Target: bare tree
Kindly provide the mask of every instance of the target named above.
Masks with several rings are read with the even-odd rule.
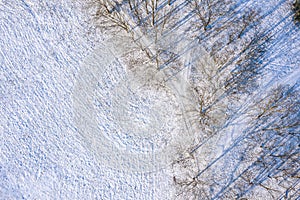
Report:
[[[197,17],[200,21],[204,31],[207,31],[209,26],[219,17],[228,14],[227,12],[228,10],[228,6],[233,2],[226,0],[227,1],[211,0],[189,0],[191,7],[194,11]]]
[[[110,30],[117,34],[118,29],[125,30],[129,34],[130,34],[133,41],[140,46],[141,50],[145,51],[149,59],[156,62],[157,65],[161,64],[160,59],[161,48],[158,45],[161,38],[168,26],[175,23],[176,17],[173,13],[176,3],[172,2],[169,0],[167,2],[160,0],[90,0],[89,4],[91,8],[96,9],[96,11],[93,20],[97,22],[97,27],[104,31]]]
[[[92,0],[88,3],[89,7],[95,9],[95,11],[94,16],[93,14],[94,19],[100,19],[102,23],[97,23],[97,27],[101,29],[121,28],[122,29],[128,31],[130,30],[130,26],[126,20],[124,18],[121,13],[118,12],[119,7],[120,5],[119,3],[115,1],[97,0]]]
[[[194,7],[195,11],[197,15],[201,21],[203,26],[203,28],[206,32],[208,25],[209,25],[211,21],[213,16],[212,15],[212,6],[213,6],[211,1],[209,0],[203,0],[197,1],[199,0],[193,0],[192,3]]]
[[[224,98],[222,102],[218,102],[218,99],[221,98],[225,91],[222,82],[222,77],[218,74],[217,65],[209,58],[204,58],[200,61],[197,62],[193,68],[191,86],[193,88],[196,99],[196,108],[194,116],[195,117],[194,121],[204,130],[203,134],[208,131],[212,133],[219,129],[225,121],[226,117],[226,101]]]

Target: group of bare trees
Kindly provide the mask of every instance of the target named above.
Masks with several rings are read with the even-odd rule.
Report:
[[[159,15],[158,8],[159,0],[92,0],[88,3],[92,6],[96,6],[95,19],[101,21],[102,25],[101,28],[106,28],[112,27],[117,28],[121,28],[128,32],[135,28],[135,26],[139,26],[146,27],[148,26],[153,27],[158,19]],[[134,23],[129,22],[132,20]],[[169,3],[170,6],[170,0]],[[129,11],[129,13],[126,12]]]
[[[271,91],[254,106],[257,112],[249,123],[249,127],[245,133],[246,137],[240,142],[245,146],[244,157],[250,157],[238,165],[245,166],[239,175],[232,174],[232,181],[223,186],[217,183],[219,178],[207,175],[215,173],[209,167],[202,176],[197,176],[199,171],[195,164],[186,164],[196,162],[195,154],[185,159],[179,161],[174,165],[185,169],[186,175],[175,176],[174,181],[178,188],[178,197],[186,196],[197,199],[242,198],[257,189],[267,191],[271,198],[283,197],[288,198],[296,197],[298,184],[300,160],[299,142],[299,106],[297,85],[293,87],[287,86],[280,86]],[[239,17],[233,16],[220,12],[214,12],[220,1],[198,0],[200,1],[190,1],[200,22],[199,29],[203,29],[200,39],[200,45],[209,39],[216,42],[206,48],[214,60],[214,64],[196,63],[192,85],[198,100],[196,118],[197,123],[202,127],[201,137],[214,135],[222,128],[222,123],[215,121],[213,116],[218,116],[219,120],[223,118],[227,119],[225,102],[233,96],[244,94],[250,95],[259,87],[257,81],[265,71],[266,52],[273,41],[270,35],[259,26],[261,17],[258,10],[248,9]],[[221,125],[217,129],[213,129],[217,124]],[[256,146],[262,146],[258,151]],[[210,69],[214,72],[209,74]]]
[[[252,199],[255,194],[260,194],[267,199],[297,199],[299,194],[300,160],[299,136],[300,126],[299,117],[300,115],[299,84],[293,85],[280,85],[275,87],[259,98],[250,106],[248,112],[249,118],[247,127],[245,127],[243,132],[225,152],[210,162],[209,167],[204,168],[197,162],[204,162],[196,158],[197,154],[192,154],[188,157],[179,160],[173,164],[175,169],[180,169],[181,174],[174,175],[174,183],[178,188],[177,194],[179,199],[183,198],[194,199]],[[226,171],[226,174],[218,173],[219,170]],[[214,162],[219,161],[219,166]]]
[[[190,83],[196,100],[194,109],[186,111],[191,113],[192,121],[200,127],[199,139],[200,143],[218,133],[223,127],[228,117],[228,101],[234,102],[235,96],[243,94],[251,95],[258,86],[257,82],[264,70],[264,64],[265,54],[270,43],[270,37],[259,25],[261,17],[259,9],[249,8],[238,8],[241,10],[239,15],[234,14],[234,9],[240,5],[231,0],[188,0],[185,9],[194,14],[191,25],[199,44],[205,48],[209,56],[201,54],[202,58],[191,65]],[[177,187],[179,196],[190,196],[196,199],[241,198],[257,187],[264,189],[274,198],[279,197],[283,192],[291,194],[283,194],[289,197],[295,193],[292,185],[299,177],[299,125],[300,107],[298,85],[293,86],[280,86],[272,90],[265,97],[258,99],[251,109],[251,120],[248,127],[244,132],[245,136],[243,143],[245,147],[243,155],[249,159],[241,159],[238,165],[243,166],[237,174],[233,174],[229,183],[221,185],[213,175],[213,171],[206,169],[208,175],[199,176],[198,162],[191,150],[190,156],[174,162],[173,168],[179,168],[187,173],[179,176],[174,175],[174,183]],[[94,18],[98,27],[103,30],[111,29],[115,34],[120,30],[125,30],[146,54],[148,58],[156,63],[158,68],[176,56],[171,48],[167,49],[161,44],[166,37],[164,35],[183,17],[179,15],[177,0],[90,0],[90,5],[96,9]],[[294,7],[296,13],[295,19],[299,20],[300,1],[296,0]],[[181,62],[173,62],[172,65],[181,65]],[[168,55],[167,60],[162,56]],[[176,38],[175,43],[181,38]],[[170,41],[165,41],[169,46]]]
[[[149,59],[156,62],[159,66],[159,57],[162,49],[159,46],[159,41],[166,30],[176,22],[176,15],[173,14],[174,8],[177,5],[176,1],[166,0],[168,1],[156,0],[89,0],[89,9],[94,11],[93,20],[98,28],[104,32],[110,31],[114,35],[119,34],[120,30],[126,31],[130,36],[133,42],[135,42],[146,54]]]
[[[190,6],[195,13],[195,22],[199,22],[199,45],[203,45],[210,56],[201,54],[202,59],[191,64],[191,72],[190,82],[197,99],[195,103],[196,107],[193,111],[195,117],[194,122],[198,124],[203,131],[201,134],[202,140],[217,133],[229,117],[227,110],[228,102],[232,103],[236,96],[242,93],[246,93],[250,94],[257,86],[256,82],[262,72],[264,67],[263,62],[267,44],[269,38],[261,28],[259,31],[254,27],[258,24],[260,17],[258,11],[251,8],[247,9],[238,16],[234,15],[230,8],[235,6],[233,1],[227,0],[225,6],[223,1],[215,0],[190,0]]]
[[[295,84],[296,85],[280,85],[271,90],[263,97],[257,100],[253,108],[251,127],[246,138],[249,154],[255,155],[252,163],[244,172],[244,180],[247,176],[248,184],[255,184],[268,192],[272,198],[277,198],[281,196],[290,199],[296,198],[297,192],[297,181],[300,175],[299,169],[300,161],[299,157],[300,153],[299,145],[300,137],[299,133],[300,129],[299,114],[300,116],[299,85]]]

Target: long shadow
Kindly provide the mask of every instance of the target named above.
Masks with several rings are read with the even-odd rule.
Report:
[[[193,41],[191,42],[184,48],[185,50],[172,59],[160,66],[160,69],[162,69],[168,66],[168,65],[176,60],[177,60],[186,53],[201,44],[198,44],[206,40],[212,39],[212,38],[217,36],[217,35],[221,33],[214,33],[213,28],[210,32],[209,30],[205,35],[204,33],[202,38],[197,37],[197,39],[200,39],[197,42]],[[270,36],[271,31],[277,27],[281,27],[279,26],[288,19],[292,14],[293,13],[289,13],[286,17],[276,24],[269,29],[264,32],[259,36],[255,38],[256,39],[252,41],[255,43],[257,41],[261,40],[269,34]],[[242,55],[248,52],[249,50],[250,49],[246,47],[246,48],[234,57],[224,65],[223,66],[219,71],[220,72],[230,65],[235,61]],[[277,30],[273,35],[278,34],[279,31],[284,31],[284,29],[285,28]],[[181,39],[174,42],[175,44],[181,42],[179,41],[184,40],[184,38]],[[272,9],[272,12],[268,12],[268,14],[269,15],[276,10],[274,9]],[[280,5],[281,5],[282,1],[279,5],[275,6],[277,7]],[[266,17],[267,15],[263,15]],[[285,25],[285,27],[287,26],[289,25]],[[255,26],[251,27],[254,28]],[[192,60],[191,65],[193,62]],[[180,69],[183,70],[184,68]],[[175,76],[177,74],[176,72]],[[225,47],[224,45],[223,48]],[[187,67],[189,66],[184,66]]]
[[[287,15],[273,26],[268,30],[266,31],[258,37],[257,36],[256,40],[261,40],[263,38],[269,36],[267,35],[272,35],[271,33],[275,28],[280,27],[280,25],[288,19],[292,14],[291,12],[289,13],[287,14],[289,15]],[[221,72],[226,68],[233,63],[243,54],[247,51],[247,48],[246,48],[238,54],[236,55],[225,64],[219,69],[219,72]],[[284,29],[280,29],[279,31],[278,29],[278,32],[283,30]],[[275,33],[277,32],[273,33],[273,35],[277,34]],[[286,24],[285,26],[287,26]]]
[[[296,179],[290,187],[277,198],[278,200],[287,199],[299,199],[300,197],[300,179]],[[293,193],[291,193],[293,189],[296,191]],[[296,186],[298,186],[298,189],[296,189]]]
[[[249,50],[247,51],[253,52],[253,50],[257,52],[259,54],[257,58],[251,56],[251,57],[242,61],[234,68],[231,71],[232,74],[237,74],[237,76],[233,76],[229,79],[227,80],[225,84],[236,83],[238,85],[228,90],[227,93],[229,93],[241,86],[245,86],[248,85],[249,81],[254,82],[252,81],[256,81],[259,76],[263,74],[263,70],[273,62],[275,59],[281,55],[276,55],[272,57],[268,54],[261,51],[267,51],[259,48],[264,48],[271,49],[275,46],[279,46],[280,42],[284,42],[284,39],[288,36],[296,32],[293,29],[289,31],[288,32],[284,31],[284,34],[281,34],[281,36],[275,40],[271,39],[273,41],[272,42],[268,41],[269,39],[268,39],[264,42],[263,40],[262,43],[263,44],[255,45],[255,49],[249,48]],[[249,72],[244,74],[243,71],[247,72]]]
[[[265,181],[271,177],[272,177],[272,172],[275,171],[286,163],[291,156],[285,160],[281,160],[277,161],[274,159],[272,163],[269,163],[269,168],[263,168],[264,170],[256,176],[253,180],[255,184],[253,184],[241,193],[240,196],[244,196],[245,195],[255,188],[256,186],[261,184]],[[296,150],[293,152],[299,153],[300,152]]]
[[[264,125],[261,130],[267,130],[275,121],[276,123],[276,119],[274,119],[270,120],[269,118],[265,118],[258,123],[254,124],[248,128],[243,131],[241,135],[236,138],[233,144],[224,151],[219,157],[214,160],[205,168],[198,173],[195,177],[199,177],[202,174],[208,169],[212,166],[217,163],[217,161],[224,157],[227,154],[233,149],[240,143],[245,139],[252,136],[256,133],[256,130],[260,128],[260,126]],[[285,95],[286,95],[294,91],[294,90],[297,85],[294,85],[287,90]],[[280,101],[283,101],[285,99],[280,99]],[[278,101],[274,103],[281,103]]]
[[[164,33],[163,37],[165,37],[174,31],[174,29],[176,29],[185,24],[190,19],[194,16],[194,10],[193,10],[181,19],[166,32]],[[170,17],[173,15],[175,15],[177,13],[186,6],[188,5],[188,1],[185,1],[174,8],[175,12],[173,11],[171,11],[157,21],[156,25],[159,25],[163,19],[163,18],[167,16]],[[243,3],[238,3],[231,7],[231,9],[227,12],[234,12],[235,9],[242,5],[242,4],[247,1],[243,0],[245,1],[239,1]],[[158,8],[161,9],[166,5],[167,5],[167,1],[166,1]],[[130,27],[133,32],[135,28],[139,26],[141,26],[141,24],[139,24],[134,27]],[[144,21],[148,19],[151,16],[149,15],[143,19],[145,20]],[[180,41],[175,41],[175,43],[178,43]],[[137,38],[136,41],[137,41],[141,38]],[[171,63],[170,61],[168,64]],[[220,19],[222,17],[221,15]],[[152,45],[151,43],[150,45]],[[148,48],[147,46],[146,48]],[[132,13],[131,14],[132,16]]]
[[[229,187],[231,185],[241,177],[245,173],[251,170],[255,171],[257,175],[251,180],[251,184],[249,184],[248,188],[243,191],[240,195],[241,197],[252,190],[255,187],[262,184],[267,179],[276,175],[280,173],[282,169],[279,168],[283,168],[289,167],[290,163],[288,162],[292,156],[300,155],[300,151],[298,143],[300,139],[297,133],[297,129],[299,129],[299,124],[294,130],[296,134],[291,134],[289,133],[283,136],[278,135],[272,131],[269,136],[263,139],[261,146],[263,148],[271,142],[271,147],[266,147],[267,149],[253,164],[246,168],[243,172],[227,185],[222,188],[216,195],[213,199],[220,197]],[[298,164],[298,168],[296,167],[294,172],[290,172],[292,176],[296,176],[299,171],[299,166]],[[293,86],[287,90],[287,94],[293,92]],[[287,153],[288,156],[281,158],[280,153]],[[293,114],[294,120],[297,120],[297,116],[300,114],[298,110],[295,117]],[[296,161],[292,160],[292,162],[296,162],[299,164],[299,156]],[[261,163],[264,162],[264,166],[259,166],[259,163]],[[259,124],[264,124],[264,121],[259,122]],[[267,125],[268,126],[272,126],[272,122]],[[247,140],[251,139],[252,135],[250,138],[248,136]],[[256,167],[260,167],[257,169],[252,169]],[[286,180],[289,178],[287,177],[284,179]],[[270,160],[267,162],[268,158]]]
[[[168,66],[169,64],[178,59],[184,54],[187,52],[200,45],[201,40],[200,37],[196,37],[196,39],[188,44],[184,49],[186,50],[179,54],[178,55],[178,56],[169,61],[170,62],[164,63],[161,67],[160,65],[160,69],[162,69]],[[172,32],[174,29],[179,27],[179,25],[184,25],[184,23],[188,22],[188,20],[195,16],[195,10],[193,10],[185,16],[170,29],[172,30],[168,30],[163,36],[163,38]],[[207,39],[209,35],[215,32],[215,28],[210,28],[209,30],[203,33],[198,33],[201,35],[205,35],[203,39],[203,40]],[[236,5],[231,8],[228,12],[229,13],[234,13],[234,10],[238,8],[238,7],[242,5],[242,3],[237,3]],[[178,40],[177,40],[172,43],[176,45],[175,46],[181,41],[185,39],[185,37],[183,37]],[[166,50],[170,51],[173,49],[168,49]],[[220,18],[224,17],[222,16],[218,17]],[[216,22],[218,20],[217,18]],[[243,0],[242,2],[244,3]]]
[[[243,175],[251,171],[257,173],[250,181],[247,188],[239,194],[239,198],[243,196],[257,186],[261,184],[266,180],[271,177],[281,172],[279,167],[284,167],[284,165],[288,165],[290,163],[287,163],[291,157],[295,155],[295,154],[299,154],[299,149],[295,149],[291,151],[289,156],[285,159],[278,159],[273,155],[277,152],[281,150],[282,145],[288,146],[288,143],[294,143],[295,138],[296,137],[292,135],[288,135],[278,140],[271,146],[276,148],[272,148],[268,151],[266,151],[261,155],[250,165],[239,174],[226,185],[222,187],[222,189],[211,199],[217,199],[221,197],[231,185],[235,184],[239,179],[243,178]],[[269,139],[276,139],[276,135],[274,134]],[[271,159],[266,163],[266,159]]]
[[[203,38],[199,37],[196,39],[200,42],[206,39],[209,39],[215,36],[221,33],[215,33],[214,29],[215,30],[218,29],[218,23],[220,27],[221,26],[225,23],[230,23],[231,18],[229,18],[225,21],[221,21],[226,17],[224,16],[220,16],[219,18],[214,21],[211,25],[211,28],[204,35],[206,36]],[[184,25],[190,19],[195,15],[194,11],[196,10],[191,10],[191,12],[184,16],[174,25],[166,32],[164,33],[163,38],[170,34],[175,29],[179,28],[179,27]],[[184,2],[180,4],[161,18],[156,21],[156,26],[160,25],[165,17],[170,17],[173,15],[177,14],[178,12],[189,4],[188,1],[184,1]],[[237,3],[231,7],[226,16],[236,15],[241,12],[242,12],[245,7],[241,7],[248,1],[242,0]],[[178,59],[185,53],[189,50],[190,50],[197,45],[193,45],[184,49],[186,49],[187,50],[160,66],[160,70],[167,66],[171,63]],[[262,18],[266,17],[275,11],[278,7],[284,3],[284,0],[282,0],[273,8],[266,13],[264,14]],[[166,1],[162,2],[157,9],[157,11],[158,11],[164,8],[169,3]],[[143,24],[138,24],[134,27],[130,27],[133,32],[135,28],[140,26]],[[142,21],[142,22],[148,19],[148,18],[152,16],[149,13],[149,15],[145,17]],[[173,45],[174,44],[178,44],[182,39],[183,41],[184,37],[178,41],[174,41]],[[223,68],[228,67],[226,66],[230,64],[236,59],[231,59],[233,60],[223,67]],[[247,31],[253,28],[255,26],[253,25],[249,27]],[[130,10],[129,14],[133,17],[133,13]],[[142,5],[142,3],[146,0],[143,0],[138,6]],[[177,0],[173,0],[171,3],[173,4]],[[153,56],[152,59],[154,60],[157,56]],[[141,38],[136,38],[136,42],[137,41]],[[239,58],[240,55],[235,56]],[[144,47],[147,48],[149,51],[149,47]]]
[[[234,76],[230,79],[226,81],[230,83],[235,80],[237,80],[238,85],[227,90],[227,92],[223,94],[215,100],[212,104],[205,108],[204,108],[203,112],[210,109],[224,98],[231,92],[235,90],[238,90],[239,87],[249,85],[249,83],[250,79],[254,84],[255,81],[266,67],[276,59],[276,56],[271,58],[268,58],[268,62],[263,63],[264,57],[266,57],[265,53],[260,50],[260,48],[263,48],[268,43],[268,49],[276,45],[288,35],[292,34],[295,30],[291,30],[288,32],[284,31],[284,27],[283,29],[279,29],[278,32],[274,33],[276,35],[281,35],[278,39],[271,42],[267,40],[270,40],[270,38],[265,40],[258,41],[257,39],[253,40],[254,42],[249,45],[244,53],[245,55],[249,52],[257,51],[259,54],[256,61],[252,60],[256,58],[252,57],[248,59],[252,62],[247,64],[248,60],[245,60],[233,69],[232,72],[233,74],[237,72],[238,72],[238,76]],[[185,68],[191,66],[196,60],[189,62],[189,65],[187,65],[182,68],[176,72],[173,76],[175,75]],[[187,52],[189,49],[188,47],[187,50],[183,53]],[[280,34],[280,32],[284,32],[284,34]],[[288,27],[289,24],[284,25]],[[254,49],[250,47],[251,46],[255,47],[254,48]],[[178,54],[177,56],[177,60],[179,58]],[[262,38],[260,35],[258,38]],[[242,69],[241,66],[245,66]],[[195,46],[198,44],[194,44]],[[168,64],[170,61],[166,63]],[[241,73],[239,73],[240,70]]]
[[[280,144],[285,145],[291,140],[285,137],[278,141],[277,140],[277,145],[274,149],[267,151],[262,155],[251,165],[239,175],[234,178],[232,177],[230,183],[223,187],[212,199],[216,199],[224,194],[229,187],[242,177],[242,175],[251,170],[257,169],[257,174],[253,179],[255,183],[247,188],[239,194],[242,196],[253,190],[253,188],[262,183],[270,176],[272,176],[277,173],[278,168],[285,165],[288,161],[278,161],[275,159],[271,160],[267,168],[259,168],[259,161],[265,157],[277,152],[280,151]],[[216,29],[221,27],[223,22],[230,23],[234,19],[232,19],[221,16],[211,24],[208,30],[202,36],[198,36],[197,39],[190,42],[184,47],[182,51],[173,58],[160,66],[161,70],[165,68],[188,52],[197,47],[201,42],[218,36],[219,32],[215,32]],[[212,167],[221,159],[227,155],[235,148],[246,139],[254,135],[257,129],[261,128],[259,124],[246,129],[242,132],[241,136],[237,137],[233,144],[222,153],[219,157],[214,160],[204,169],[197,174],[196,178],[205,173],[208,169]],[[291,12],[285,15],[282,19],[265,32],[254,39],[258,41],[271,34],[274,29],[278,29],[272,35],[277,35],[286,28],[289,24],[286,23],[283,28],[279,27],[288,20],[292,14]],[[167,36],[180,27],[185,25],[195,15],[194,10],[192,10],[180,19],[165,32],[163,38]],[[182,9],[184,9],[189,3],[183,2],[165,15],[156,21],[155,26],[159,26],[163,23],[164,17],[171,17],[178,13]],[[226,68],[233,63],[243,55],[248,53],[251,49],[248,48],[236,55],[220,68],[219,72],[223,71]],[[257,61],[260,65],[258,69],[255,69],[255,74],[261,73],[264,68],[277,58],[276,56],[269,59],[266,63],[262,64],[262,60]],[[279,3],[263,15],[259,20],[261,20],[269,16],[279,8],[286,0],[281,0]],[[241,1],[231,8],[232,14],[244,11],[242,10],[245,8],[240,6],[248,1],[244,0]],[[293,33],[293,30],[291,30],[280,37],[276,42],[270,44],[269,48],[276,46],[281,43],[286,35]],[[174,76],[187,67],[189,67],[196,62],[197,59],[189,61],[189,63],[181,68],[170,77]],[[270,125],[270,119],[266,119],[259,122],[264,124],[263,128],[267,129]],[[242,37],[256,26],[256,24],[252,24],[244,31]],[[175,46],[185,39],[184,35],[172,43]],[[241,84],[246,84],[248,80],[251,76],[246,76],[241,79]],[[158,10],[162,10],[167,4],[167,0],[158,7]],[[192,150],[192,153],[208,141],[208,140]],[[261,44],[254,44],[258,47],[264,45],[262,41]],[[225,96],[221,96],[216,103],[222,100]],[[143,24],[139,24],[131,29],[133,30]],[[300,151],[296,149],[290,153],[297,153]],[[145,21],[149,19],[150,15],[143,19]],[[224,45],[217,50],[221,50],[226,47]],[[239,70],[237,66],[233,71]],[[272,119],[271,123],[275,121],[277,119]],[[165,49],[167,50],[172,51],[172,49]],[[295,173],[299,172],[298,168]],[[295,182],[295,186],[299,184]],[[269,139],[273,139],[271,136]],[[295,193],[296,196],[297,191]]]

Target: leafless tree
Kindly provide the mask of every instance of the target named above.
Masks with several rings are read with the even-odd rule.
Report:
[[[217,18],[226,14],[229,14],[227,13],[228,9],[228,6],[233,2],[229,0],[224,1],[214,0],[189,0],[191,7],[194,11],[196,15],[200,21],[204,31],[207,31],[209,25],[214,22]]]
[[[111,30],[115,35],[120,29],[123,30],[130,34],[133,41],[145,52],[149,59],[155,61],[157,65],[161,64],[160,59],[161,49],[158,45],[161,38],[167,28],[167,25],[170,26],[175,23],[176,15],[173,15],[174,8],[177,4],[170,0],[166,1],[158,0],[89,0],[90,9],[96,10],[93,19],[99,29],[104,31]]]
[[[202,53],[202,59],[195,62],[191,67],[190,82],[190,86],[193,92],[193,104],[194,106],[190,108],[192,110],[187,110],[190,119],[192,123],[191,125],[201,132],[201,141],[211,136],[217,132],[224,124],[226,120],[227,116],[226,109],[227,111],[227,104],[228,98],[224,96],[225,92],[224,84],[223,83],[223,79],[218,72],[218,66],[209,55],[208,53]]]
[[[212,9],[213,3],[209,0],[195,0],[191,1],[194,7],[195,11],[197,15],[201,21],[203,26],[203,28],[206,32],[207,28],[207,27],[210,23],[212,19]]]

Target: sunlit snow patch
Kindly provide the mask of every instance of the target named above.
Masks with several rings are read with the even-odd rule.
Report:
[[[181,147],[189,147],[193,140],[193,136],[192,132],[188,131],[182,108],[185,107],[176,93],[168,83],[162,84],[164,79],[164,74],[149,66],[145,66],[139,73],[135,74],[126,73],[126,67],[118,62],[118,58],[134,46],[128,38],[113,38],[95,50],[86,60],[82,65],[73,95],[74,105],[75,121],[79,131],[83,136],[87,145],[97,156],[101,164],[116,169],[140,172],[154,171],[162,168],[178,158],[179,154],[183,154]]]

